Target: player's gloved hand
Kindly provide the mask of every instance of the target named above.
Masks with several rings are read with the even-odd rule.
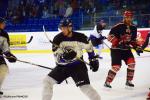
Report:
[[[138,46],[135,48],[135,50],[138,56],[140,56],[141,53],[143,53],[142,47]]]
[[[127,44],[123,42],[119,42],[118,47],[118,48],[125,49],[130,49],[130,48]]]
[[[90,63],[90,69],[94,72],[98,71],[99,67],[99,62],[97,58],[97,56],[92,57],[94,58],[89,59]]]
[[[74,50],[66,48],[65,47],[64,52],[62,56],[63,59],[67,60],[71,60],[75,58],[77,54]]]
[[[101,35],[100,40],[104,40],[108,38],[104,36],[102,36]]]
[[[117,47],[119,44],[119,39],[115,36],[111,34],[109,36],[108,34],[107,40],[111,42],[112,43],[112,47]]]
[[[17,58],[10,52],[5,52],[4,54],[7,58],[8,61],[12,63],[16,62],[17,60]]]

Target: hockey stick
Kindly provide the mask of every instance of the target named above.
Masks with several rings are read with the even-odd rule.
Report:
[[[60,48],[60,47],[52,42],[49,38],[46,32],[44,25],[43,26],[43,30],[46,37],[48,39],[50,43],[59,48]],[[75,58],[79,60],[80,60],[80,61],[85,63],[86,64],[90,66],[91,65],[87,62],[77,57]]]
[[[52,70],[54,69],[41,65],[30,62],[17,59],[18,62],[20,62],[32,65],[36,66],[47,69]],[[11,58],[12,57],[8,57],[1,55],[0,56],[1,57],[3,57],[7,59]]]
[[[17,61],[28,64],[36,66],[47,69],[52,70],[54,69],[41,65],[30,62],[17,59]]]
[[[104,44],[110,49],[112,48],[108,46],[108,44],[103,41]],[[150,52],[149,50],[142,49],[142,51],[149,52]],[[117,49],[123,50],[125,49],[118,48],[114,48]],[[129,48],[134,49],[133,47],[129,47]]]
[[[30,42],[33,40],[33,36],[31,36],[29,40],[26,44],[32,43]]]
[[[15,45],[19,44],[17,45],[22,44],[23,45],[24,44],[25,45],[31,43],[32,39],[33,41],[33,36],[31,36],[29,40],[25,43],[18,43]]]
[[[142,51],[149,52],[150,52],[149,50],[144,50]]]
[[[109,46],[109,45],[103,41],[103,42],[106,46],[107,47],[110,49],[112,48],[110,47]]]

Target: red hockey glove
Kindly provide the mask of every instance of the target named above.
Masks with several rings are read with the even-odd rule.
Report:
[[[119,44],[119,39],[113,35],[109,35],[107,39],[108,39],[108,42],[109,40],[112,44],[112,47],[117,47]]]

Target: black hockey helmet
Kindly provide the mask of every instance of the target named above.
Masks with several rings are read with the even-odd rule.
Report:
[[[69,18],[63,18],[60,22],[59,27],[67,27],[68,26],[72,27],[72,20]]]
[[[105,30],[106,24],[104,21],[105,20],[99,20],[101,21],[97,22],[96,27],[98,33],[100,33],[104,28]]]
[[[4,18],[0,17],[0,23],[5,23],[6,21]]]

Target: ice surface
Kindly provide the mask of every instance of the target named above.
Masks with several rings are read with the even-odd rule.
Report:
[[[96,89],[101,96],[103,100],[145,100],[146,96],[148,92],[148,88],[150,87],[150,53],[145,53],[140,57],[136,56],[136,63],[137,61],[136,68],[134,81],[135,85],[135,88],[131,90],[125,88],[126,72],[126,67],[123,62],[123,65],[120,71],[117,75],[115,79],[112,84],[113,88],[109,90],[103,87],[104,82],[111,64],[110,59],[109,53],[101,53],[104,58],[103,60],[100,60],[100,68],[98,72],[94,73],[89,70],[89,74],[92,86]],[[17,62],[18,63],[13,64],[9,64],[9,70],[10,68],[9,74],[7,78],[4,83],[3,87],[4,95],[0,100],[41,100],[42,90],[42,82],[44,78],[49,72],[49,70],[26,64]],[[54,88],[54,95],[52,100],[88,100],[88,98],[82,94],[78,88],[75,85],[71,78],[68,79],[69,84],[66,84],[65,82],[60,85],[55,85]],[[52,54],[16,54],[17,58],[19,59],[28,61],[32,62],[51,67],[55,67],[55,64],[54,59]],[[28,96],[24,98],[19,98],[19,96]],[[87,56],[85,53],[85,58],[87,61]],[[9,96],[17,96],[15,97],[7,97]]]

